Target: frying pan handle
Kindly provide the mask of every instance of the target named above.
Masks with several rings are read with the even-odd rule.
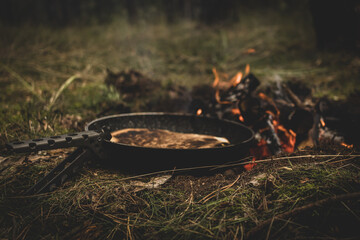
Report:
[[[80,132],[67,134],[43,138],[7,143],[6,146],[8,149],[16,153],[37,152],[35,151],[44,150],[57,149],[61,148],[76,147],[82,146],[91,145],[97,142],[101,142],[105,138],[107,138],[107,134],[102,131],[101,132],[93,131],[83,131],[85,132]]]

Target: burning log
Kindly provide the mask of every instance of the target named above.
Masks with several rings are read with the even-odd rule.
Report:
[[[313,141],[309,144],[317,144],[318,136],[313,135],[313,137],[309,139],[309,133],[311,129],[314,129],[318,128],[314,126],[314,122],[318,123],[317,119],[320,117],[316,116],[315,118],[313,108],[304,104],[292,90],[283,83],[283,88],[287,94],[287,95],[294,105],[292,113],[288,117],[289,120],[288,127],[296,133],[296,147],[300,146],[304,141],[308,142],[309,141]],[[313,130],[313,134],[317,131]],[[305,143],[308,144],[310,143]]]

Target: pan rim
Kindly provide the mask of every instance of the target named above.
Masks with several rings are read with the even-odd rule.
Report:
[[[90,122],[85,126],[85,130],[89,132],[89,127],[97,122],[103,121],[109,119],[122,117],[145,116],[174,116],[204,119],[206,119],[218,121],[222,121],[230,124],[237,125],[243,128],[249,132],[250,137],[240,142],[234,144],[230,144],[225,146],[216,147],[196,148],[187,148],[185,149],[173,148],[146,147],[137,145],[132,145],[128,144],[111,142],[110,140],[103,140],[107,143],[112,144],[129,147],[136,149],[143,149],[169,151],[203,151],[215,149],[224,150],[233,148],[237,146],[244,145],[248,144],[254,140],[255,134],[253,130],[245,125],[241,123],[225,119],[221,119],[213,117],[204,116],[200,116],[192,114],[186,113],[182,113],[160,112],[135,112],[131,113],[126,113],[110,115],[102,117],[95,119]]]

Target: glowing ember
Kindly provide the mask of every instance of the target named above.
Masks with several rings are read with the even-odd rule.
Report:
[[[232,114],[236,115],[240,115],[241,113],[239,109],[237,108],[233,108],[232,110],[231,108]]]
[[[349,149],[352,149],[353,148],[353,144],[350,145],[345,143],[341,143],[341,145]]]
[[[250,48],[246,50],[247,55],[248,54],[255,53],[256,51],[254,48]]]
[[[265,158],[271,155],[271,152],[270,152],[266,142],[264,139],[261,139],[257,144],[256,146],[250,149],[250,153],[253,157],[253,161]]]
[[[249,171],[257,164],[255,162],[256,160],[254,156],[252,160],[253,163],[251,163],[244,165],[245,170]]]

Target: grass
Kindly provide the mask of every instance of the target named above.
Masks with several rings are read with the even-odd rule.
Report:
[[[39,137],[79,130],[104,109],[120,103],[133,104],[123,100],[121,94],[105,85],[106,68],[116,71],[134,69],[166,85],[172,83],[189,87],[203,83],[211,84],[213,80],[212,67],[232,76],[249,64],[253,73],[266,85],[279,80],[285,81],[302,80],[312,87],[314,96],[328,96],[332,98],[343,98],[360,87],[356,84],[359,76],[359,58],[349,54],[334,52],[317,52],[314,45],[314,37],[308,16],[280,14],[261,11],[257,13],[242,13],[239,23],[228,26],[205,26],[192,22],[182,22],[170,25],[161,22],[153,23],[140,22],[136,25],[129,25],[125,20],[119,19],[110,24],[56,29],[40,26],[27,26],[17,27],[1,26],[0,49],[0,145],[13,140]],[[358,154],[339,146],[324,146],[309,154],[343,154],[338,157],[319,158],[303,157],[260,163],[253,171],[240,173],[235,176],[219,175],[203,177],[175,175],[166,183],[155,189],[138,189],[133,180],[149,181],[152,176],[130,179],[118,172],[90,167],[84,169],[77,177],[55,192],[38,196],[25,197],[21,194],[63,159],[69,151],[57,150],[34,155],[1,156],[0,197],[0,238],[11,239],[183,239],[244,239],[249,231],[262,222],[284,212],[290,211],[296,207],[335,195],[360,191],[359,160]],[[355,229],[335,221],[337,214],[341,221],[350,220],[355,224],[359,219],[359,206],[356,201],[343,201],[330,207],[321,207],[281,221],[275,221],[263,230],[255,233],[262,239],[269,237],[284,239],[311,236],[315,238],[330,237],[359,236]],[[295,152],[295,156],[303,156],[304,152]],[[354,157],[348,160],[346,154]],[[252,54],[248,49],[256,49]],[[141,111],[140,107],[131,110]],[[255,184],[249,184],[253,179]],[[317,163],[328,160],[323,164]]]
[[[29,157],[30,163],[10,166],[3,174],[1,182],[2,190],[1,209],[5,214],[2,219],[3,237],[12,235],[17,237],[54,239],[57,232],[59,238],[64,239],[82,237],[89,239],[121,239],[125,238],[140,239],[144,238],[151,239],[229,239],[245,237],[247,233],[258,224],[276,215],[327,197],[360,191],[360,182],[358,157],[351,160],[343,156],[353,154],[347,149],[338,148],[343,154],[337,157],[330,156],[319,159],[311,156],[312,152],[307,152],[310,156],[304,158],[296,154],[287,161],[265,162],[249,172],[244,172],[237,176],[227,176],[221,175],[197,177],[189,175],[175,175],[166,183],[155,189],[137,188],[133,181],[148,181],[150,177],[127,179],[115,171],[90,167],[83,170],[81,174],[61,188],[52,193],[30,197],[22,197],[20,193],[32,185],[37,175],[42,175],[53,167],[57,162],[47,160],[50,156],[56,158],[67,153],[62,151],[53,152],[36,159],[36,154]],[[299,234],[310,234],[315,238],[330,236],[355,236],[360,233],[355,229],[339,224],[338,229],[331,229],[331,225],[323,224],[319,229],[314,223],[327,216],[329,222],[338,217],[345,221],[358,221],[359,208],[356,202],[343,201],[342,203],[332,204],[330,209],[320,207],[312,211],[304,211],[303,215],[291,217],[290,223],[278,222],[274,223],[272,231],[281,240]],[[267,234],[267,230],[258,232],[256,236],[263,236]]]
[[[36,26],[11,27],[1,26],[2,35],[0,39],[1,45],[0,81],[1,85],[0,103],[5,119],[11,118],[15,115],[13,109],[21,108],[25,104],[36,106],[29,114],[46,115],[55,131],[63,131],[57,128],[55,119],[60,119],[59,115],[71,114],[83,115],[84,119],[89,120],[95,117],[94,112],[98,113],[100,108],[121,101],[121,96],[105,86],[106,68],[116,71],[127,69],[135,69],[152,78],[161,81],[165,85],[169,82],[189,87],[201,83],[211,83],[213,79],[212,71],[213,67],[232,76],[239,71],[243,71],[246,64],[250,64],[252,72],[265,84],[279,80],[288,81],[298,79],[313,85],[314,95],[319,96],[327,95],[333,98],[342,98],[358,87],[356,83],[358,75],[359,59],[349,54],[331,53],[319,53],[314,48],[314,35],[311,29],[311,23],[305,15],[300,22],[293,17],[269,12],[261,12],[250,14],[243,14],[239,22],[230,26],[207,27],[191,22],[181,22],[170,26],[164,23],[147,24],[142,22],[134,26],[119,18],[109,25],[98,25],[52,29],[48,27]],[[72,76],[80,76],[66,87],[54,104],[53,100],[61,86]],[[4,142],[3,132],[8,130],[6,121],[1,121],[1,142]],[[11,130],[5,137],[6,142],[16,137]],[[50,113],[46,112],[49,106],[55,107]],[[248,49],[254,49],[255,53],[247,53]],[[23,125],[19,116],[18,124]],[[16,118],[8,122],[17,122]]]

